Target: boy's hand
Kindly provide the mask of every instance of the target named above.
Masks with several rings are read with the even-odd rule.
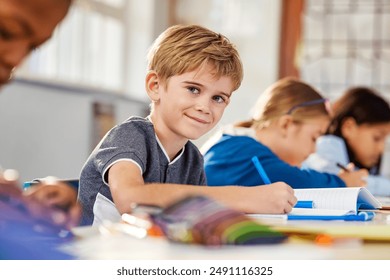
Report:
[[[248,188],[246,189],[253,191],[253,195],[249,196],[254,199],[247,202],[253,204],[251,208],[253,207],[253,213],[283,214],[291,212],[292,208],[296,203],[297,199],[294,194],[294,190],[290,186],[283,182],[276,182],[278,183],[268,184],[270,185]]]

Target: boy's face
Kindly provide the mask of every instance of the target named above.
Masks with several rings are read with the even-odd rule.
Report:
[[[212,75],[214,68],[207,66],[194,71],[171,77],[165,84],[159,84],[158,89],[158,100],[155,101],[153,114],[160,124],[158,133],[163,133],[164,137],[180,140],[197,139],[212,129],[218,122],[221,118],[226,107],[229,103],[233,88],[231,78],[224,76],[218,79]]]
[[[66,14],[70,5],[70,1],[62,0],[0,0],[0,87],[9,81],[13,68],[20,64],[21,61],[34,49],[50,38],[55,27]]]

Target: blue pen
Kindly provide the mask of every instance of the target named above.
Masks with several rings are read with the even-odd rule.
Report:
[[[312,201],[297,201],[297,202],[294,207],[295,208],[314,208],[314,202]]]
[[[264,169],[260,162],[256,156],[252,156],[252,161],[256,168],[261,178],[265,184],[271,184],[271,182]],[[313,201],[298,201],[294,207],[299,208],[314,208],[314,204]]]
[[[257,157],[258,156],[253,156],[252,158],[252,162],[253,162],[260,176],[264,183],[265,184],[271,184],[271,182],[265,171]]]

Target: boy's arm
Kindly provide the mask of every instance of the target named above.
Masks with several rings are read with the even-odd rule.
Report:
[[[190,195],[206,195],[228,206],[244,213],[288,213],[295,204],[297,200],[291,187],[284,183],[280,182],[265,186],[251,187],[225,186],[226,187],[210,187],[186,185],[174,184],[145,184],[141,173],[138,166],[131,162],[126,161],[122,161],[113,165],[108,172],[108,181],[114,202],[118,210],[122,214],[130,211],[132,203],[152,204],[164,207],[180,199]]]

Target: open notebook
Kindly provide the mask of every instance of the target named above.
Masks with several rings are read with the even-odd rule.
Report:
[[[374,212],[367,212],[361,210],[373,210],[381,208],[381,203],[365,188],[311,188],[309,189],[295,189],[295,194],[299,202],[300,201],[311,201],[314,207],[310,208],[294,208],[288,215],[266,215],[252,214],[249,216],[256,218],[282,218],[290,220],[340,220],[363,221],[371,220],[374,216]]]

